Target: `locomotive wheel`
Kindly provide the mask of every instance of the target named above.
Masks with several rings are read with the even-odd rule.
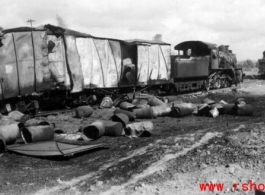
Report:
[[[221,79],[218,77],[217,76],[214,80],[214,88],[219,89],[221,88]]]

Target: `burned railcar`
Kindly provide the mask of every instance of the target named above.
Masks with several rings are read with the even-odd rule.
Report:
[[[175,91],[185,91],[203,89],[217,88],[228,87],[232,85],[242,81],[243,77],[242,69],[236,67],[236,56],[232,52],[228,50],[228,46],[219,46],[219,47],[215,44],[199,41],[187,41],[179,44],[174,47],[178,51],[178,55],[171,56],[172,68],[171,66],[172,71],[171,76],[173,80],[175,87]]]
[[[20,28],[5,30],[3,31],[4,35],[1,40],[0,55],[0,71],[1,75],[0,84],[0,106],[3,112],[7,112],[13,109],[19,109],[21,110],[38,107],[38,102],[34,101],[34,96],[46,90],[49,90],[51,86],[50,81],[51,75],[49,69],[48,54],[48,50],[46,42],[47,38],[47,33],[45,29],[28,28],[24,27],[25,28]]]
[[[26,110],[30,107],[36,108],[40,107],[49,109],[57,107],[68,107],[74,104],[87,103],[93,93],[100,91],[109,94],[118,93],[126,89],[139,88],[151,84],[166,84],[170,79],[170,44],[165,43],[140,40],[133,40],[127,41],[97,37],[92,36],[88,34],[79,32],[50,25],[47,25],[42,28],[21,28],[11,29],[4,31],[3,45],[0,49],[1,85],[1,108],[6,112],[15,109]]]

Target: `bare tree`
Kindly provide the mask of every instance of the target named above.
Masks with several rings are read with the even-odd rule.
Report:
[[[61,16],[57,15],[56,17],[58,26],[62,27],[63,28],[67,28],[66,22],[64,20]]]
[[[162,34],[156,34],[153,38],[154,41],[162,41]]]

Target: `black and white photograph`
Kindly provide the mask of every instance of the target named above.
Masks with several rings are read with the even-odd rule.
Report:
[[[224,195],[265,195],[265,15],[265,0],[96,0],[0,0],[0,195]]]

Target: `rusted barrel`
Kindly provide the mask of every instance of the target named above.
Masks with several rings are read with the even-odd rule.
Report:
[[[153,113],[151,108],[150,107],[146,108],[134,109],[133,112],[136,116],[136,118],[141,119],[149,119],[153,118]]]
[[[112,117],[112,121],[119,122],[121,122],[122,123],[124,127],[128,124],[129,120],[129,118],[126,114],[122,113],[116,113],[118,114],[114,114]]]
[[[91,116],[94,110],[92,107],[88,106],[81,106],[76,109],[76,114],[77,118],[80,118],[87,117]]]
[[[46,125],[51,125],[46,121],[40,120],[33,118],[34,119],[27,120],[25,123],[25,127],[33,126]]]
[[[135,99],[132,101],[132,105],[133,103],[136,107],[141,108],[148,107],[149,105],[148,104],[148,100],[147,99],[137,98],[139,99]]]
[[[133,113],[133,112],[121,109],[116,109],[114,112],[114,114],[122,113],[127,115],[128,116],[130,121],[134,121],[136,117],[135,113]]]
[[[170,106],[166,105],[161,105],[163,106],[155,106],[151,107],[153,113],[153,117],[169,116],[171,114],[171,110]]]
[[[101,103],[99,107],[102,108],[111,108],[113,106],[113,102],[111,98],[107,96],[108,97],[105,97],[103,98]]]
[[[175,102],[176,103],[183,103],[183,100],[181,99],[177,96],[164,96],[163,99],[164,102],[167,103]]]
[[[13,124],[17,124],[19,122],[17,122],[12,118],[7,116],[3,116],[1,120],[0,121],[0,126],[5,125]]]
[[[254,107],[251,105],[246,105],[242,106],[237,106],[237,115],[242,116],[252,116],[254,112]]]
[[[102,121],[96,121],[94,122],[82,129],[83,134],[90,139],[94,139],[93,140],[98,138],[104,135],[105,133],[105,127]]]
[[[126,101],[124,101],[119,104],[119,108],[126,110],[130,110],[136,107],[135,105],[128,102]]]
[[[151,106],[162,106],[167,104],[165,103],[161,100],[154,96],[150,96],[150,98],[148,100],[148,104]]]
[[[223,109],[223,114],[236,114],[236,106],[233,104],[222,104],[222,106],[224,110]]]
[[[18,124],[8,124],[10,125],[6,125],[0,126],[0,133],[4,139],[6,144],[13,144],[17,139],[18,138],[20,137],[19,128]]]
[[[150,121],[142,121],[144,122],[140,122],[129,124],[126,126],[125,131],[126,135],[129,135],[133,137],[150,136],[151,136],[151,132],[152,132],[154,127],[152,122]]]
[[[27,121],[31,119],[31,116],[27,114],[26,114],[22,116],[20,120],[21,123],[25,123]]]
[[[193,112],[195,108],[195,106],[191,103],[182,103],[180,104],[174,104],[173,108],[172,106],[171,108],[172,112],[172,116],[175,117],[183,117],[189,115],[191,115]]]
[[[103,135],[110,136],[120,136],[124,135],[123,124],[120,122],[112,122],[108,121],[107,123],[104,123],[105,129],[105,134]]]
[[[0,154],[5,152],[6,144],[4,137],[0,134]]]
[[[21,118],[25,115],[24,114],[18,111],[13,111],[11,112],[7,115],[15,120],[15,121],[20,122]]]
[[[207,116],[208,115],[210,110],[211,110],[208,104],[204,103],[206,104],[202,104],[198,109],[198,115],[203,116]]]
[[[47,126],[35,126],[25,127],[21,128],[21,136],[24,142],[27,143],[43,141],[47,141],[55,139],[54,138],[54,128],[50,126],[46,125]]]

